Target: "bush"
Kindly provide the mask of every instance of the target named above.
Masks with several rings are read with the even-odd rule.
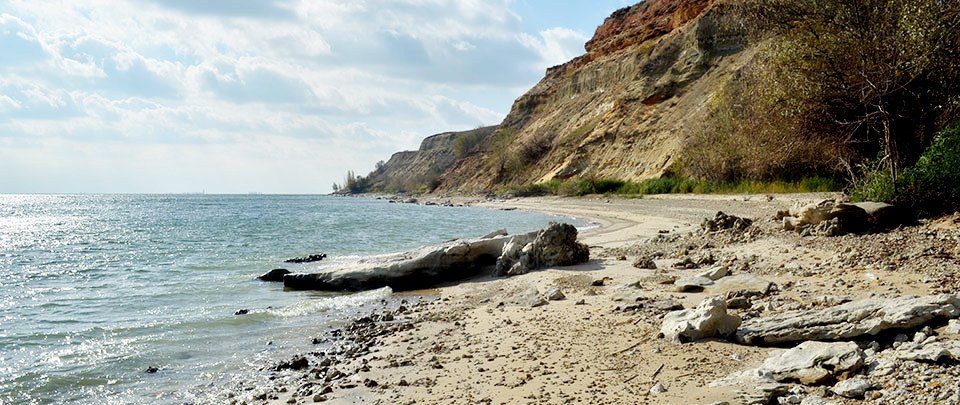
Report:
[[[912,207],[926,214],[938,214],[957,210],[960,206],[960,124],[938,134],[930,145],[923,153],[915,165],[905,170],[903,174],[897,183],[896,192],[896,201]]]

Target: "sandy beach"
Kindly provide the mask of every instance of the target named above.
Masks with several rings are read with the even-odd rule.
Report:
[[[551,404],[574,403],[611,404],[682,404],[745,403],[757,387],[748,382],[719,385],[711,383],[738,372],[756,368],[781,347],[737,344],[721,338],[681,344],[659,337],[663,314],[681,308],[694,308],[708,296],[728,297],[760,281],[772,284],[743,308],[729,310],[746,320],[792,310],[811,310],[850,300],[956,292],[957,284],[957,224],[950,220],[908,227],[881,234],[832,237],[804,237],[783,230],[774,215],[800,201],[815,201],[835,195],[805,195],[763,196],[657,196],[633,199],[543,197],[480,202],[482,207],[538,211],[589,219],[599,225],[580,234],[580,241],[590,246],[591,260],[583,265],[548,269],[508,278],[482,278],[427,291],[398,294],[398,298],[418,297],[423,303],[377,315],[373,323],[383,324],[354,335],[364,349],[343,355],[328,355],[320,366],[286,379],[264,402],[275,403],[465,404]],[[903,362],[895,374],[865,376],[873,387],[859,399],[835,396],[828,385],[793,385],[787,401],[824,397],[828,403],[947,403],[960,394],[956,381],[957,367],[941,362]],[[710,286],[699,292],[677,292],[673,282],[719,264],[749,278]],[[745,231],[703,232],[699,224],[719,211],[755,220]],[[852,339],[878,353],[902,338],[890,334]],[[927,334],[954,340],[941,322],[928,325]],[[639,258],[653,259],[657,269],[640,269],[633,264]],[[536,299],[558,290],[564,297],[544,304]],[[329,378],[330,369],[336,369],[337,378]]]

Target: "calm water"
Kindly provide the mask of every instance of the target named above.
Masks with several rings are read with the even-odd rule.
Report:
[[[481,235],[502,227],[513,233],[536,229],[558,218],[545,215],[466,208],[427,207],[370,200],[316,196],[91,195],[0,195],[0,404],[87,403],[219,403],[235,383],[262,378],[256,369],[311,347],[308,337],[373,305],[390,294],[387,289],[351,295],[284,291],[281,284],[256,282],[253,277],[280,266],[296,271],[332,265],[362,255],[389,253],[459,237]],[[318,264],[297,265],[281,263],[283,259],[325,251],[331,258]],[[240,308],[250,308],[249,316],[232,315]],[[147,375],[145,368],[159,366],[160,372]]]

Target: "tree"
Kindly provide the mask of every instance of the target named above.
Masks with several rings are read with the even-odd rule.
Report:
[[[955,120],[960,84],[960,0],[744,0],[741,4],[748,16],[752,17],[761,36],[771,41],[788,75],[781,80],[799,80],[799,88],[809,88],[809,101],[818,103],[818,109],[846,133],[848,141],[876,151],[895,184],[904,166],[914,162],[937,131]]]

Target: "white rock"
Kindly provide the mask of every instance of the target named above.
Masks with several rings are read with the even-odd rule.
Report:
[[[715,281],[716,281],[731,274],[728,266],[716,266],[698,274],[697,277],[703,277]]]
[[[566,297],[561,290],[557,288],[553,288],[553,289],[547,291],[546,294],[546,298],[551,301],[556,301],[565,299]]]
[[[703,291],[705,287],[714,284],[714,281],[706,277],[696,276],[692,277],[688,277],[679,279],[674,282],[674,290],[677,292],[698,292]]]
[[[895,357],[900,360],[919,361],[938,362],[944,360],[952,360],[956,361],[960,360],[960,341],[952,340],[938,341],[934,338],[920,343],[910,342],[906,342],[900,345],[895,351]]]
[[[650,393],[655,394],[661,394],[667,391],[665,387],[660,383],[656,383],[650,390]]]
[[[915,328],[937,318],[960,318],[960,296],[943,294],[923,297],[904,297],[888,299],[876,298],[852,302],[820,310],[802,310],[785,312],[770,317],[754,318],[744,322],[736,334],[736,341],[746,344],[778,344],[811,340],[847,340],[867,335],[875,335],[886,330]]]
[[[762,295],[768,293],[773,286],[773,283],[767,280],[751,274],[744,273],[721,278],[708,288],[708,293],[720,295],[730,292],[742,292],[748,295]]]
[[[868,389],[872,388],[872,384],[860,377],[857,377],[838,382],[832,389],[833,392],[843,397],[850,398],[862,398]]]
[[[954,319],[950,320],[944,330],[946,334],[960,335],[960,320]]]
[[[797,380],[804,384],[815,384],[835,376],[854,372],[862,366],[864,359],[863,354],[855,342],[839,342],[829,343],[825,342],[807,341],[792,349],[773,354],[762,364],[759,370],[770,375],[776,381],[788,381]]]
[[[732,335],[741,323],[740,316],[728,314],[726,302],[722,299],[717,297],[710,297],[702,301],[696,308],[670,312],[665,315],[661,327],[661,333],[665,338],[677,343],[693,341],[712,337]]]
[[[837,403],[833,402],[830,402],[823,399],[822,397],[813,395],[815,396],[808,396],[803,399],[800,403],[800,405],[833,405]]]

